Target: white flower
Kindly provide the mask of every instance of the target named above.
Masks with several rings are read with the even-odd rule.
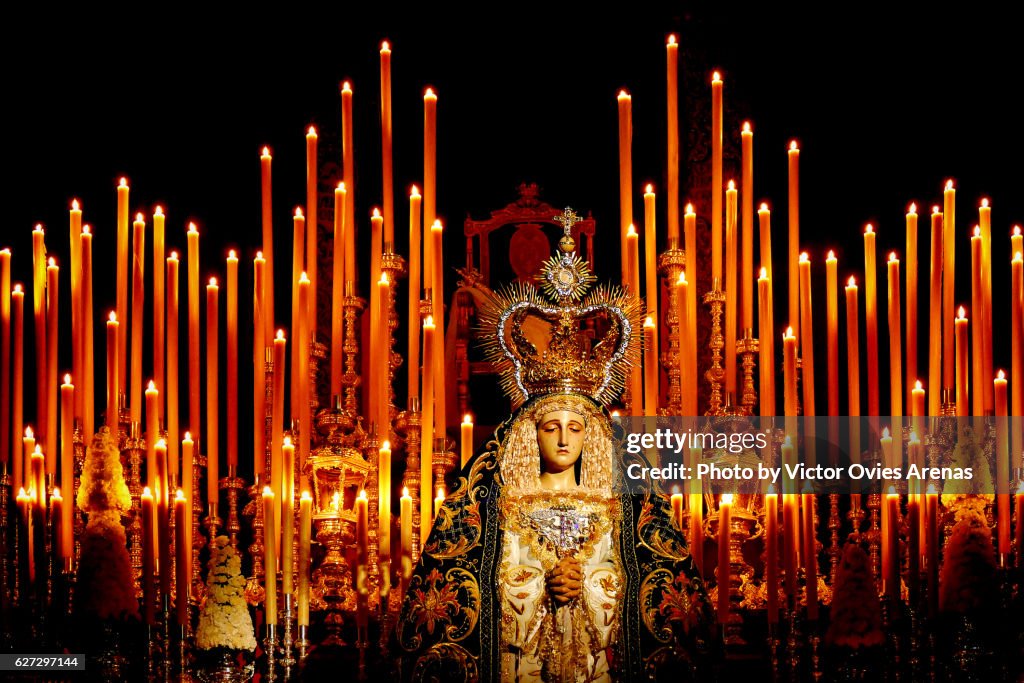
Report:
[[[207,597],[201,608],[196,638],[199,648],[208,649],[221,647],[233,649],[254,650],[256,645],[252,623],[244,593],[245,579],[241,575],[241,560],[236,550],[231,547],[227,536],[219,536],[214,541],[208,566]]]

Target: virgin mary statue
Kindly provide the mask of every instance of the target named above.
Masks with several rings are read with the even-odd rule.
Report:
[[[638,351],[640,301],[615,289],[599,287],[588,293],[594,278],[577,254],[569,233],[574,217],[569,209],[559,219],[566,229],[557,254],[546,263],[539,278],[542,289],[523,283],[496,294],[481,319],[490,353],[517,408],[462,471],[456,487],[439,512],[405,596],[394,637],[404,679],[419,681],[538,681],[564,683],[647,680],[696,681],[707,658],[712,617],[702,581],[661,491],[625,483],[622,476],[632,457],[621,447],[621,430],[605,408],[619,393]]]

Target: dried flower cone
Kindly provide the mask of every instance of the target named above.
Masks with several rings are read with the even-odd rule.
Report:
[[[868,556],[857,543],[849,543],[844,550],[842,561],[838,568],[831,610],[831,621],[825,640],[832,645],[854,649],[881,645],[883,641],[881,611],[878,597],[870,571]]]
[[[981,515],[973,512],[964,515],[955,526],[946,544],[940,576],[940,606],[943,611],[961,614],[969,614],[997,607],[996,592],[996,566],[991,531]]]
[[[254,650],[256,646],[254,631],[245,596],[246,581],[241,572],[241,560],[239,554],[231,545],[227,536],[218,536],[212,545],[207,582],[207,594],[200,611],[196,640],[198,646],[203,649],[224,648],[239,650]]]

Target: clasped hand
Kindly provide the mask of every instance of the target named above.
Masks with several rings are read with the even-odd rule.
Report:
[[[582,588],[583,573],[580,561],[574,557],[568,556],[562,558],[548,574],[547,579],[547,587],[557,605],[563,605],[568,604],[580,595]]]

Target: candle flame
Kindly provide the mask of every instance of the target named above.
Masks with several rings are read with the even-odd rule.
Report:
[[[465,414],[464,415],[463,424],[472,424],[472,418],[471,414],[467,413]]]
[[[445,498],[446,494],[445,489],[442,485],[442,487],[438,487],[437,492],[436,498],[441,499]]]
[[[743,124],[742,128],[742,132],[747,133],[753,132],[752,131],[751,125],[749,121],[745,121]]]
[[[390,451],[391,449],[390,441],[389,440],[385,440],[382,444],[380,448],[380,450],[386,450]]]
[[[997,374],[997,379],[1001,380],[1005,380],[1005,373],[1003,370],[999,370]]]
[[[649,194],[653,194],[653,184],[648,183],[645,187],[645,193]]]
[[[954,184],[952,179],[948,179],[946,183],[945,188],[946,191],[953,191],[954,189]]]
[[[27,426],[24,433],[26,439],[30,439],[34,438],[34,433],[31,427]]]
[[[767,272],[767,268],[765,267],[761,267],[760,270],[759,275],[759,279],[767,279],[768,277]]]
[[[109,322],[117,323],[117,317],[116,312],[112,311],[111,311],[108,318]]]
[[[144,216],[142,212],[137,212],[135,220],[136,223],[144,222]]]
[[[169,257],[168,258],[169,262],[171,260],[177,261],[179,257],[177,251],[172,251]]]
[[[790,151],[797,151],[798,153],[799,149],[798,144],[796,140],[792,140],[790,143],[790,148],[789,146]]]
[[[669,45],[676,45],[676,38],[674,34],[669,34],[667,41],[668,46]]]
[[[733,494],[729,493],[725,493],[727,494],[722,494],[721,499],[721,505],[731,505],[733,502]]]
[[[630,224],[628,227],[627,232],[627,237],[635,237],[637,236],[637,232],[634,225]]]
[[[828,261],[836,260],[834,252],[835,251],[830,249],[828,252],[826,261],[827,260]]]
[[[918,438],[917,432],[912,430],[910,433],[909,437],[909,441],[911,444],[916,443],[920,444],[919,436]]]
[[[62,498],[59,487],[54,487],[53,491],[51,495],[51,499],[55,499],[62,500]]]
[[[255,260],[262,260],[264,259],[262,251],[257,251],[255,258]]]
[[[82,228],[82,234],[85,235],[91,235],[91,227],[89,224],[85,224]]]
[[[342,181],[338,183],[338,189],[343,192],[347,192],[347,188],[345,183],[346,182]]]
[[[436,219],[432,225],[431,228],[432,232],[434,230],[441,231],[443,230],[443,226],[441,221],[440,219]]]
[[[191,436],[190,431],[186,431],[184,436],[183,441],[192,441],[192,437]]]
[[[919,380],[918,379],[915,383],[915,390],[923,390],[923,385],[921,381]]]
[[[311,125],[308,130],[307,135],[307,137],[312,136],[312,137],[316,137],[317,135],[315,127]]]
[[[367,500],[367,493],[365,489],[361,489],[359,493],[359,499],[363,500]]]
[[[424,321],[424,325],[434,326],[433,317],[432,315],[428,315],[425,319]]]
[[[1016,236],[1020,236],[1021,234],[1021,228],[1018,224],[1013,227],[1013,235]]]
[[[794,336],[793,333],[793,328],[790,326],[785,329],[784,337],[791,338]]]
[[[154,380],[149,380],[146,392],[152,391],[156,392],[156,386]]]
[[[673,485],[672,490],[672,494],[673,496],[677,495],[681,495],[680,487],[677,485]]]
[[[809,262],[809,256],[807,252],[801,252],[799,256],[799,262],[802,263]]]
[[[209,283],[208,287],[211,287],[216,288],[217,286],[217,282],[216,277],[211,277],[209,281]]]
[[[408,487],[403,487],[402,496],[403,498],[408,497],[410,497],[409,491]]]
[[[73,199],[71,203],[71,207],[73,211],[78,211],[80,207],[79,208],[79,203],[77,199]]]
[[[342,86],[342,92],[347,92],[351,93],[351,85],[349,81],[343,81]]]
[[[892,251],[894,252],[890,252],[889,257],[889,262],[898,262],[897,255],[896,257],[896,252]]]
[[[687,284],[686,275],[685,277],[685,272],[680,272],[678,277],[677,280],[677,284],[680,285]]]
[[[715,70],[712,75],[712,81],[713,83],[722,81],[721,80],[721,75],[719,71]]]
[[[301,284],[309,284],[310,282],[309,278],[306,272],[304,271],[300,273],[299,282]]]
[[[44,231],[43,225],[41,223],[37,224],[36,224],[33,230],[33,232],[43,233]]]
[[[874,231],[873,225],[870,223],[868,223],[865,228],[865,232],[866,234],[871,233],[875,232]]]
[[[417,186],[414,184],[411,188],[410,193],[410,197],[420,197],[420,193]]]
[[[14,293],[20,294],[24,293],[22,291],[22,286],[20,283],[14,285]]]
[[[644,322],[644,327],[654,329],[655,325],[653,318],[654,317],[647,315]]]
[[[121,177],[119,181],[119,187],[127,187],[127,180],[125,177]]]
[[[381,44],[381,53],[390,51],[390,45],[388,41],[384,40]]]
[[[262,152],[261,156],[267,157],[271,157],[270,149],[267,145],[262,148]]]
[[[228,260],[234,259],[237,260],[237,258],[236,253],[234,249],[230,249],[228,255]]]
[[[886,428],[883,428],[882,438],[890,438],[890,432],[888,427],[884,427]]]
[[[424,99],[431,98],[436,98],[436,94],[433,88],[431,87],[427,87],[424,94]]]
[[[759,207],[759,211],[763,211],[768,212],[769,210],[768,204],[764,202],[762,202]]]
[[[917,208],[916,203],[912,202],[909,207],[908,214],[915,215],[916,215],[917,211]]]
[[[735,191],[735,181],[730,179],[727,185],[728,190],[733,191]]]
[[[142,496],[151,497],[152,497],[152,493],[150,488],[149,486],[145,486],[142,493]]]
[[[155,444],[155,448],[157,448],[166,449],[167,445],[166,440],[162,438],[159,438]]]
[[[856,287],[855,277],[851,275],[848,280],[848,287]]]
[[[289,447],[293,445],[292,440],[290,436],[284,436],[283,441],[283,446],[287,446]]]
[[[964,307],[960,306],[958,310],[958,319],[966,319],[966,312]]]
[[[386,272],[383,272],[379,281],[380,286],[381,285],[388,285],[390,284],[388,276]]]
[[[300,500],[312,500],[311,493],[307,490],[303,490],[300,496]]]
[[[188,226],[188,233],[198,233],[197,227],[195,223],[194,222],[190,222]]]
[[[162,206],[158,205],[154,208],[154,216],[163,216],[163,211]]]
[[[301,207],[296,207],[294,214],[294,218],[299,218],[303,217],[303,212]]]
[[[176,492],[175,496],[175,500],[178,501],[185,501],[185,496],[183,490],[179,488]]]
[[[972,237],[981,237],[981,231],[980,226],[975,226],[973,229],[972,233]]]
[[[40,457],[40,458],[44,457],[44,456],[41,450],[41,445],[37,444],[36,443],[34,450],[32,454],[32,457]]]
[[[987,198],[982,198],[981,201],[981,208],[988,208],[989,206],[989,199]]]
[[[620,416],[620,412],[617,410],[613,410],[611,413],[611,417],[616,418],[617,418]]]
[[[623,88],[619,92],[617,97],[621,100],[624,99],[628,100],[632,98],[631,97],[627,90]]]
[[[64,377],[64,384],[66,385],[70,385],[71,383],[71,375],[69,374],[65,374]]]
[[[270,486],[264,486],[263,491],[263,496],[272,498],[275,496],[274,495],[273,491]]]
[[[48,268],[57,268],[57,264],[55,258],[51,256],[48,260]]]
[[[1023,253],[1019,251],[1014,254],[1014,256],[1013,260],[1016,261],[1024,260],[1024,255],[1021,254]]]
[[[890,485],[887,492],[887,496],[899,497],[898,496],[898,494],[894,485]]]
[[[375,218],[380,218],[381,214],[379,208],[375,207],[374,207],[372,211],[372,217]]]
[[[694,208],[692,203],[687,203],[685,207],[685,212],[688,216],[694,214]]]

